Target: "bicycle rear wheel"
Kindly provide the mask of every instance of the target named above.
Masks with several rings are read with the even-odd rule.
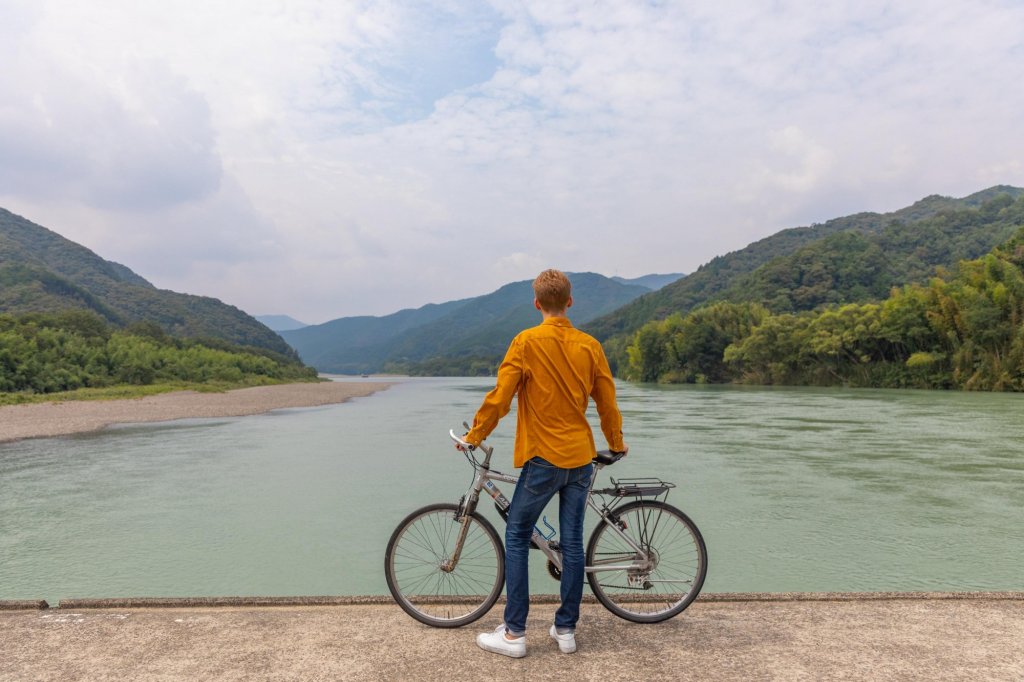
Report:
[[[417,510],[404,519],[394,531],[387,546],[385,558],[385,573],[388,586],[397,603],[411,616],[422,623],[436,627],[458,627],[473,622],[489,611],[500,595],[504,584],[504,550],[495,528],[478,513],[471,514],[469,528],[458,563],[454,570],[446,571],[441,567],[452,555],[461,526],[456,517],[459,507],[453,504],[433,504]]]
[[[587,578],[595,597],[615,615],[634,622],[651,623],[663,621],[680,613],[694,600],[701,590],[707,572],[707,554],[703,539],[695,524],[681,511],[663,502],[640,500],[615,508],[616,529],[605,519],[598,524],[589,541],[586,556]],[[647,560],[622,537],[617,530],[624,534],[648,556]]]

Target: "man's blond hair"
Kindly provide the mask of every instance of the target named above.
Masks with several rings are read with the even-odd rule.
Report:
[[[544,311],[551,312],[562,312],[566,310],[571,296],[571,284],[568,278],[563,272],[553,269],[549,269],[540,273],[533,282],[533,289],[537,300]]]

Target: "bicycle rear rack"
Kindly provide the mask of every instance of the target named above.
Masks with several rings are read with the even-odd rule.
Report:
[[[615,487],[592,491],[595,493],[619,498],[628,497],[656,497],[667,494],[670,489],[676,487],[674,483],[666,482],[659,478],[652,477],[644,478],[623,478],[618,480],[611,478],[612,485]]]

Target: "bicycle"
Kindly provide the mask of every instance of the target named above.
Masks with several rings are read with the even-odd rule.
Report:
[[[674,617],[688,607],[701,591],[707,570],[707,550],[700,531],[688,516],[665,501],[674,485],[657,478],[611,479],[612,488],[594,489],[597,472],[621,459],[625,454],[599,450],[593,461],[595,469],[586,505],[601,517],[587,544],[585,558],[587,580],[597,601],[617,616],[636,623],[656,623]],[[473,483],[457,504],[441,503],[428,505],[409,514],[392,533],[385,554],[385,575],[390,592],[404,611],[419,622],[436,627],[459,627],[473,622],[489,611],[499,598],[504,585],[504,547],[493,525],[476,510],[482,489],[490,495],[500,516],[506,520],[510,503],[494,482],[516,483],[519,478],[490,468],[493,447],[478,445],[485,456],[482,462],[476,459],[474,447],[449,430],[449,434],[474,469]],[[548,535],[535,526],[530,547],[540,550],[547,558],[548,571],[557,581],[561,574],[561,553],[554,528],[544,519]]]

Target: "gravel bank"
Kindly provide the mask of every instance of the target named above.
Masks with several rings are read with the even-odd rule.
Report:
[[[325,382],[286,384],[239,389],[221,393],[205,393],[182,391],[126,400],[111,400],[75,401],[7,406],[0,407],[0,442],[36,437],[49,437],[99,430],[111,424],[164,421],[188,418],[205,418],[252,415],[284,408],[309,407],[343,402],[351,398],[366,396],[392,385],[384,382]]]

